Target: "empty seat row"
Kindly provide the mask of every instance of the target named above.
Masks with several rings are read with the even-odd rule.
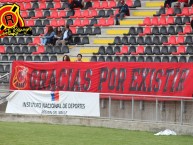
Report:
[[[114,42],[113,43],[109,43],[109,45],[163,45],[161,44],[168,45],[172,45],[185,44],[183,45],[189,44],[193,44],[193,41],[192,36],[188,36],[180,35],[176,36],[172,35],[173,36],[148,36],[144,37],[144,36],[135,37],[133,36],[129,37],[125,36],[121,38],[122,37],[117,36],[114,38]]]
[[[161,16],[173,15],[172,16],[176,15],[179,16],[188,16],[193,15],[193,7],[189,8],[188,7],[184,7],[182,10],[178,7],[172,8],[166,8],[162,7],[156,15],[158,16],[162,15]]]
[[[184,34],[182,35],[187,34],[191,34],[193,33],[192,29],[190,25],[187,25],[184,27],[180,25],[178,26],[168,26],[170,27],[164,26],[160,26],[162,27],[155,26],[153,27],[147,26],[143,28],[144,27],[140,27],[134,28],[136,27],[130,27],[129,32],[123,35],[141,35],[139,36],[148,35],[169,35]]]
[[[74,15],[74,11],[70,10],[69,11],[61,10],[43,10],[45,11],[41,10],[29,10],[31,11],[26,12],[28,11],[23,11],[21,12],[21,16],[24,18],[29,18],[36,19],[43,18],[41,19],[46,18],[69,18],[69,17]]]
[[[0,61],[6,62],[7,61],[16,61],[14,60],[23,61],[57,61],[57,56],[55,55],[47,56],[49,55],[42,55],[44,56],[36,55],[35,56],[29,55],[26,56],[22,55],[17,56],[15,55],[9,55],[11,56],[7,55],[3,55],[0,57]]]
[[[50,25],[54,27],[65,26],[67,24],[73,26],[94,26],[92,25],[97,26],[107,26],[114,25],[114,18],[110,18],[112,17],[108,18],[100,18],[98,19],[94,18],[90,20],[88,19],[74,19],[76,20],[71,19],[67,19],[67,21],[64,19],[49,19],[51,20],[46,19],[42,20],[44,19],[32,20],[34,19],[25,20],[25,22],[26,26],[31,27],[45,27],[46,25]]]
[[[138,24],[141,26],[156,26],[167,25],[171,25],[175,24],[176,25],[180,25],[189,24],[191,20],[189,16],[183,17],[179,16],[175,17],[171,16],[167,17],[166,16],[163,16],[159,17],[151,17],[153,18],[147,17],[144,19],[142,24]]]
[[[182,46],[177,46],[179,47],[173,46],[145,46],[147,47],[141,46],[136,46],[138,47],[132,46],[128,46],[125,45],[121,46],[117,46],[113,47],[111,46],[103,47],[105,46],[100,46],[98,52],[93,54],[96,55],[115,55],[115,54],[119,55],[123,54],[126,55],[130,55],[130,54],[134,55],[138,54],[147,55],[169,55],[173,54],[174,55],[183,54],[187,54],[192,55],[193,53],[193,46],[186,46],[188,47]]]
[[[93,28],[88,26],[88,27],[85,28],[81,27],[77,28],[73,27],[70,27],[71,30],[74,35],[96,35],[101,34],[101,28],[99,27],[93,27]]]
[[[183,62],[181,63],[188,62],[193,62],[193,56],[188,57],[184,56],[176,57],[178,56],[171,56],[173,57],[165,56],[97,56],[99,57],[95,56],[92,56],[90,61],[93,62]]]
[[[89,44],[89,38],[86,36],[82,37],[82,38],[77,36],[75,37],[73,37],[68,43],[68,44],[73,45],[80,45]],[[41,41],[40,37],[34,37],[33,42],[31,43],[28,44],[30,45],[37,45],[41,43]]]
[[[0,51],[0,53],[13,54],[31,54],[38,51],[36,50],[38,49],[34,46],[29,46],[31,47],[25,46],[8,46],[4,47],[4,46],[2,47],[1,45],[0,50],[3,49],[1,53]],[[41,53],[56,54],[60,54],[69,53],[69,49],[68,46],[53,46],[55,47],[51,46],[45,46],[44,49],[45,50]],[[39,46],[38,48],[41,47],[42,47],[44,46]]]
[[[54,2],[54,3],[50,1],[51,2],[39,1],[41,2],[36,2],[30,3],[32,2],[26,2],[26,0],[24,4],[24,2],[22,3],[18,3],[20,7],[20,8],[22,11],[32,9],[64,9],[68,7],[68,4],[66,3]]]
[[[27,45],[27,44],[32,42],[32,37],[3,37],[5,38],[1,38],[0,41],[0,45]]]

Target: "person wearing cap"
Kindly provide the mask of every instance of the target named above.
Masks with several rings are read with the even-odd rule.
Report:
[[[124,0],[121,0],[121,6],[119,7],[119,11],[118,15],[117,13],[115,17],[116,25],[119,25],[120,24],[119,19],[122,20],[123,19],[125,15],[130,16],[129,9],[128,5],[126,4]]]

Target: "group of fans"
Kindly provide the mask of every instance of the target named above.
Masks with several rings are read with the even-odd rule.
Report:
[[[60,45],[60,44],[64,45],[70,41],[72,37],[72,32],[69,27],[69,25],[66,25],[64,30],[63,33],[60,27],[59,27],[54,30],[52,26],[49,26],[47,30],[47,33],[43,36],[42,37],[40,46],[41,45]],[[121,6],[117,7],[119,8],[119,13],[115,15],[115,19],[116,25],[119,25],[119,19],[122,20],[126,14],[128,16],[130,15],[129,11],[129,7],[128,6],[125,2],[124,0],[120,0]],[[72,0],[70,1],[69,2],[69,9],[74,10],[74,8],[82,8],[84,7],[83,2],[82,0]]]

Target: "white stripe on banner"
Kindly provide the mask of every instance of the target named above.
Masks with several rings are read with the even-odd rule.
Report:
[[[97,93],[74,92],[67,92],[61,91],[57,92],[57,91],[53,92],[47,91],[23,91],[19,90],[21,91],[15,91],[9,95],[7,99],[8,101],[7,107],[6,109],[6,113],[21,114],[29,114],[50,115],[63,115],[84,116],[96,116],[96,117],[100,116],[99,98],[99,94]]]

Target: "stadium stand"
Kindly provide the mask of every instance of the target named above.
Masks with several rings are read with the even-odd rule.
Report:
[[[115,0],[104,1],[94,0],[86,0],[83,9],[69,10],[67,0],[45,0],[40,2],[36,0],[27,0],[23,1],[17,0],[1,0],[0,5],[7,3],[16,3],[20,6],[21,14],[25,22],[26,26],[32,27],[32,36],[20,36],[0,38],[0,59],[1,63],[0,68],[0,75],[9,72],[10,64],[13,60],[36,61],[61,61],[65,53],[71,56],[73,61],[78,53],[84,54],[82,61],[86,62],[89,61],[105,61],[109,62],[113,61],[118,62],[192,62],[192,58],[193,50],[191,45],[193,44],[192,36],[192,29],[190,25],[193,13],[193,7],[185,7],[181,10],[179,7],[171,8],[163,8],[164,2],[160,0],[153,1],[147,0],[125,0],[130,9],[130,16],[125,16],[125,18],[120,21],[120,25],[115,25],[114,17],[118,12],[118,6],[120,6],[120,2]],[[69,24],[73,34],[72,42],[65,46],[37,46],[40,42],[40,37],[46,32],[47,26],[59,27],[63,27],[67,24]]]

